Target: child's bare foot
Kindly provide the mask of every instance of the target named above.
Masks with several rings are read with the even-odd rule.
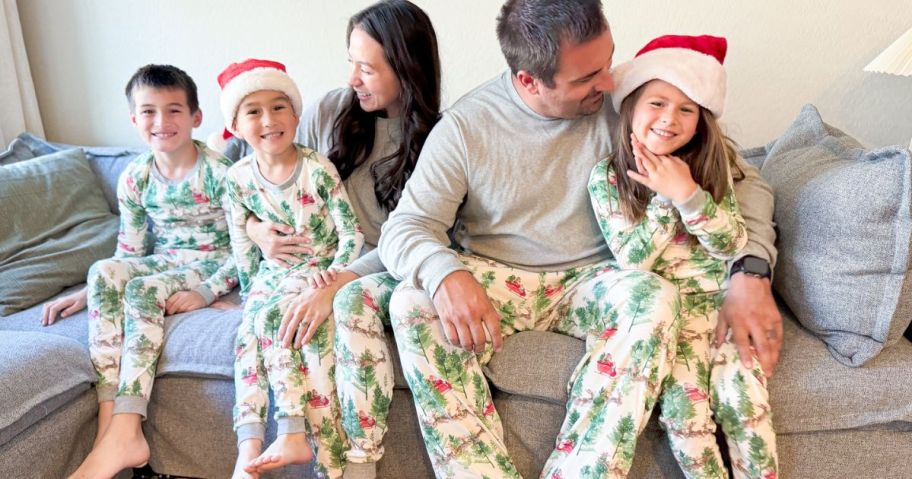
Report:
[[[141,416],[137,414],[118,414],[113,417],[110,424],[98,444],[69,479],[88,479],[111,478],[124,469],[141,466],[147,463],[150,456],[150,451],[141,429]]]
[[[308,442],[306,433],[296,433],[279,435],[275,441],[267,449],[263,454],[248,463],[244,470],[248,472],[262,472],[282,467],[286,465],[295,464],[304,464],[311,461],[313,457],[312,451]]]
[[[244,469],[248,464],[259,456],[262,449],[262,441],[258,439],[249,439],[240,443],[238,447],[238,455],[234,471],[232,475],[232,479],[259,479],[259,472],[248,472]]]
[[[99,403],[99,407],[98,416],[96,436],[93,445],[93,449],[97,448],[99,443],[104,435],[111,422],[113,415],[113,401],[104,401]]]

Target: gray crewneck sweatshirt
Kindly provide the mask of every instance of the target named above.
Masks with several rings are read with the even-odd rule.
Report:
[[[369,156],[344,182],[352,206],[361,226],[364,237],[364,246],[361,257],[345,268],[361,276],[386,271],[375,249],[379,239],[381,225],[387,220],[387,212],[378,206],[374,190],[374,182],[370,172],[370,166],[378,160],[395,152],[401,139],[401,130],[398,120],[378,117],[376,121],[376,128],[374,146]],[[333,147],[332,138],[335,121],[341,111],[351,99],[352,92],[351,88],[340,88],[329,92],[303,112],[298,131],[298,141],[325,155]]]
[[[459,248],[470,254],[481,256],[527,271],[561,271],[612,258],[591,210],[587,189],[588,176],[594,165],[611,152],[611,134],[617,118],[607,97],[599,113],[573,119],[545,118],[523,103],[512,83],[509,70],[465,95],[444,114],[427,139],[414,172],[397,207],[383,226],[379,246],[380,257],[393,276],[408,280],[433,296],[442,280],[452,272],[466,269],[449,245],[447,232],[454,224],[454,239]],[[757,203],[744,209],[750,236],[759,235],[759,242],[745,252],[773,261],[772,195],[756,171],[741,163],[748,175],[735,192],[742,205]]]

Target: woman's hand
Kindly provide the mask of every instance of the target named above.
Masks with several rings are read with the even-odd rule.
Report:
[[[279,327],[278,336],[285,347],[290,347],[293,343],[295,348],[300,348],[309,342],[318,328],[328,317],[332,312],[333,300],[336,292],[348,283],[357,278],[357,274],[347,271],[333,272],[334,280],[325,287],[309,288],[303,291],[290,302]],[[309,283],[315,279],[313,277],[308,279]],[[314,276],[321,274],[317,272]]]
[[[246,229],[247,234],[262,252],[264,257],[276,261],[279,265],[288,268],[304,261],[294,254],[313,254],[312,248],[308,247],[310,239],[304,236],[294,234],[294,229],[290,226],[260,220],[252,215],[247,219]]]
[[[676,203],[681,203],[687,200],[697,190],[697,183],[693,180],[688,164],[676,156],[668,155],[655,155],[650,151],[631,134],[631,143],[638,171],[627,170],[627,174],[635,181],[649,188],[662,196],[671,200]]]
[[[43,305],[41,319],[42,326],[48,326],[54,323],[57,319],[57,314],[62,319],[67,317],[85,308],[87,300],[87,287],[68,295],[54,300]]]

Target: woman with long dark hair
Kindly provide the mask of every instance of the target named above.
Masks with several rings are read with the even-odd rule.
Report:
[[[366,253],[342,272],[328,273],[290,305],[278,332],[285,343],[299,345],[313,333],[308,330],[314,319],[334,314],[336,323],[335,353],[337,388],[343,423],[352,447],[347,453],[346,477],[373,477],[383,450],[381,446],[393,387],[393,365],[384,337],[384,325],[389,325],[388,302],[397,281],[388,273],[374,250],[383,224],[396,205],[405,184],[414,169],[424,142],[440,115],[440,68],[435,30],[425,12],[407,0],[382,0],[355,14],[349,21],[347,36],[350,68],[349,87],[331,91],[301,116],[300,142],[325,154],[337,167],[363,229]],[[297,259],[291,253],[304,251],[308,246],[286,226],[251,220],[246,230],[267,256],[294,265]]]

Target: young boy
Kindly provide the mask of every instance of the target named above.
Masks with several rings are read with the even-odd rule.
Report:
[[[222,88],[221,107],[229,132],[247,141],[254,151],[230,168],[226,182],[231,215],[229,223],[232,248],[246,302],[237,340],[235,371],[236,398],[234,419],[239,451],[233,478],[257,478],[261,472],[286,465],[309,462],[314,455],[308,442],[308,426],[317,449],[315,470],[320,477],[342,477],[342,455],[346,446],[335,389],[333,347],[334,321],[305,320],[296,334],[306,345],[300,349],[284,346],[278,331],[291,303],[309,292],[308,278],[342,268],[357,257],[364,239],[336,169],[324,156],[293,142],[301,110],[301,95],[281,63],[253,59],[231,65],[218,76]],[[305,261],[291,268],[261,257],[260,251],[246,234],[245,225],[250,215],[294,228],[295,234],[309,237],[308,251],[297,255]],[[278,438],[262,453],[270,385],[275,397]]]
[[[99,419],[94,448],[71,478],[110,477],[127,468],[143,465],[151,454],[141,428],[151,392],[157,361],[163,345],[164,316],[203,308],[231,290],[237,283],[223,200],[225,190],[224,179],[231,162],[190,137],[192,131],[202,120],[195,83],[184,71],[169,65],[148,65],[139,69],[125,86],[133,124],[151,151],[136,158],[124,171],[117,186],[121,220],[115,257],[95,263],[89,271],[87,288],[45,305],[42,323],[51,324],[59,311],[62,318],[89,305],[89,353],[98,375]],[[150,219],[157,238],[151,256],[144,245],[148,224]]]

